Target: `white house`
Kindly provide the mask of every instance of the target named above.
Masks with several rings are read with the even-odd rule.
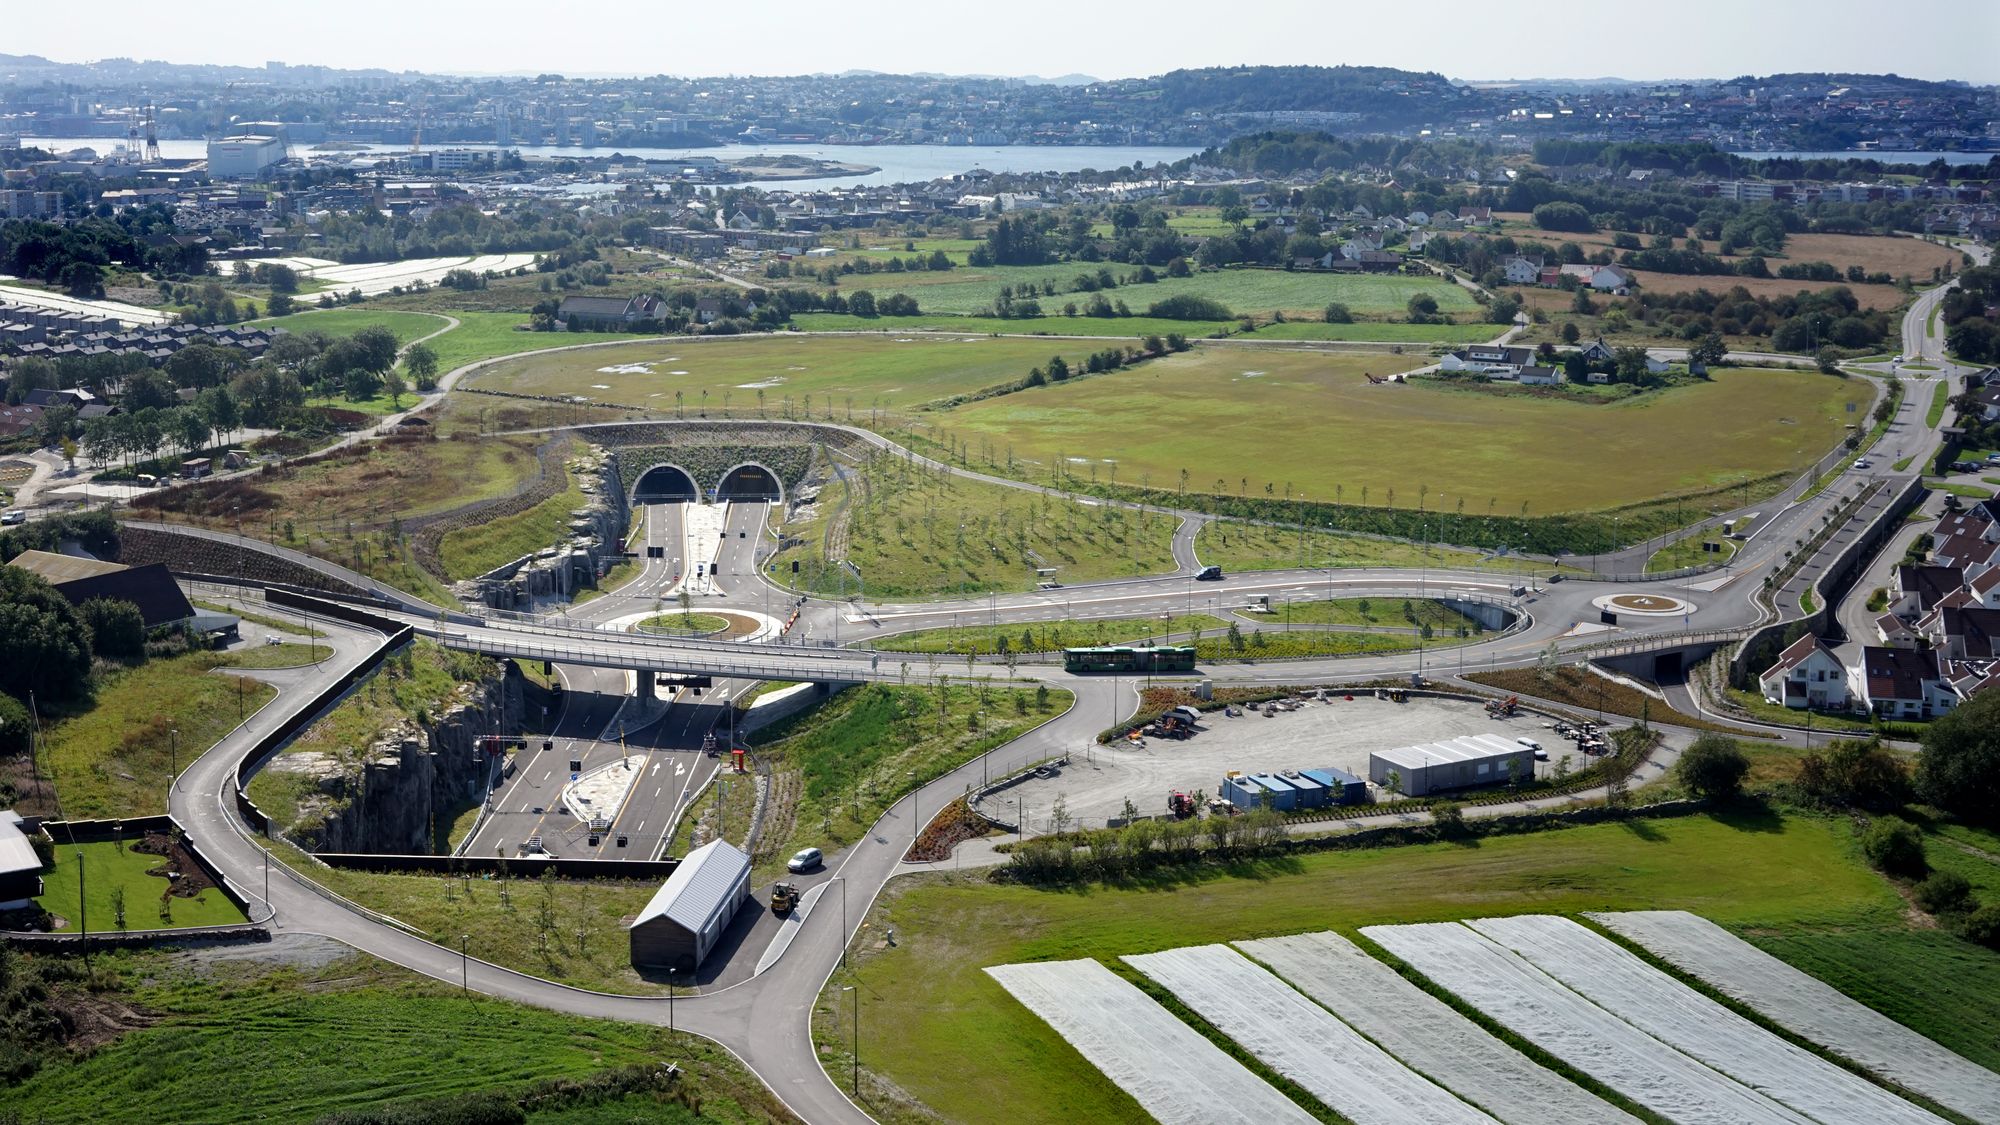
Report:
[[[1767,700],[1795,709],[1846,710],[1849,706],[1847,671],[1833,651],[1818,638],[1809,634],[1801,637],[1781,653],[1776,663],[1759,676],[1760,689]]]
[[[1533,352],[1529,348],[1475,344],[1448,353],[1439,360],[1439,371],[1454,372],[1474,372],[1498,377],[1513,378],[1532,362]]]
[[[1849,692],[1871,713],[1889,719],[1922,720],[1952,710],[1959,698],[1943,675],[1940,654],[1929,652],[1868,646],[1863,649],[1861,662],[1849,672]]]
[[[1535,283],[1539,277],[1542,267],[1542,260],[1540,256],[1531,257],[1517,255],[1508,258],[1503,265],[1503,272],[1509,283],[1525,285]]]

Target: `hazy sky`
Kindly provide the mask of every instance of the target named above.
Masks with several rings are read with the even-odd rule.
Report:
[[[1180,67],[1287,63],[1392,65],[1472,79],[1543,77],[1717,77],[1808,70],[1869,72],[2000,84],[2000,4],[1986,0],[1678,0],[1668,3],[1433,0],[1422,4],[1359,3],[1354,0],[1275,0],[1221,5],[1208,0],[1017,0],[1011,3],[853,3],[774,0],[748,4],[526,0],[281,0],[275,3],[136,0],[91,0],[81,8],[18,0],[7,4],[0,50],[75,62],[111,57],[260,65],[267,60],[452,73],[536,73],[623,75],[803,74],[858,69],[1053,76],[1078,72],[1106,78],[1153,74]]]

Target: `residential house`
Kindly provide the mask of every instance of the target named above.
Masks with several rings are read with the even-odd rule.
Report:
[[[1759,676],[1760,689],[1767,700],[1793,709],[1848,710],[1850,705],[1846,669],[1835,652],[1817,637],[1807,633],[1782,651],[1774,665]]]
[[[1901,649],[1912,649],[1917,647],[1919,639],[1918,635],[1911,625],[1892,613],[1883,613],[1874,620],[1874,629],[1879,640],[1886,646]]]
[[[1506,259],[1502,267],[1503,274],[1510,283],[1524,285],[1536,283],[1542,273],[1543,259],[1539,256],[1531,257],[1516,255]]]
[[[1516,377],[1523,385],[1558,385],[1564,381],[1564,369],[1545,366],[1524,366],[1519,369]]]
[[[1952,710],[1960,699],[1946,679],[1939,655],[1932,652],[1865,646],[1860,663],[1850,671],[1849,692],[1869,713],[1890,719],[1924,720]]]
[[[1474,372],[1504,378],[1513,378],[1532,363],[1534,351],[1525,347],[1513,347],[1483,344],[1475,344],[1458,349],[1443,356],[1438,363],[1439,371],[1454,372]]]
[[[1484,227],[1492,224],[1492,213],[1490,207],[1480,206],[1466,206],[1458,209],[1458,218],[1463,225]]]
[[[1959,597],[1940,607],[1919,624],[1918,632],[1936,650],[1951,659],[1992,659],[2000,656],[2000,610],[1980,607],[1968,591],[1960,591]]]
[[[573,324],[580,329],[595,330],[616,330],[642,320],[661,318],[668,311],[663,300],[650,294],[642,294],[629,298],[572,296],[564,298],[557,312],[557,319],[567,325]]]
[[[1944,598],[1964,585],[1964,572],[1954,567],[1931,565],[1899,565],[1892,576],[1891,597],[1887,606],[1888,612],[1907,622],[1913,623],[1936,608]]]

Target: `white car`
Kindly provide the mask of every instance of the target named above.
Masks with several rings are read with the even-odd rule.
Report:
[[[1872,467],[1872,462],[1866,458],[1861,458],[1853,462],[1852,468],[1858,470],[1864,470]]]
[[[795,874],[809,871],[820,867],[823,863],[823,854],[819,848],[806,848],[796,853],[787,863],[788,871]]]
[[[25,523],[27,516],[26,510],[16,509],[11,509],[0,514],[0,525],[12,526]]]
[[[1550,759],[1547,752],[1539,742],[1531,738],[1521,737],[1516,740],[1518,744],[1531,750],[1535,759],[1539,761],[1546,761]]]

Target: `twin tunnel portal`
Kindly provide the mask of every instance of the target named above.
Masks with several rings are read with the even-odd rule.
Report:
[[[633,506],[684,501],[696,501],[705,498],[718,502],[780,502],[783,498],[782,485],[776,474],[763,465],[746,462],[725,471],[713,488],[705,493],[694,474],[677,465],[657,464],[642,472],[634,484],[630,499]]]

